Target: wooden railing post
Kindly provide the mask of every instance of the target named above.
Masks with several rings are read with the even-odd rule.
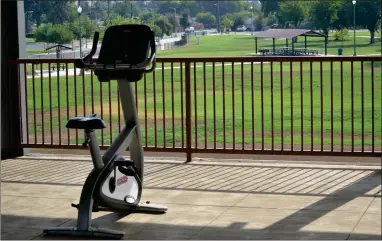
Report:
[[[185,78],[186,104],[186,149],[187,157],[186,161],[191,163],[192,158],[191,137],[191,77],[190,62],[187,61],[185,64]]]

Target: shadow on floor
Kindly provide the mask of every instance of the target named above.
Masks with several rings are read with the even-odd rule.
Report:
[[[160,239],[192,239],[219,240],[270,239],[276,240],[311,239],[319,240],[324,239],[338,240],[353,239],[358,239],[381,240],[381,235],[361,233],[327,232],[300,231],[293,228],[294,222],[289,220],[289,225],[278,230],[275,225],[270,228],[262,229],[251,229],[245,228],[246,222],[234,222],[228,227],[200,226],[196,224],[182,225],[147,223],[132,223],[118,222],[118,219],[111,217],[114,214],[108,214],[93,220],[93,226],[99,226],[105,228],[109,228],[124,231],[125,235],[124,239],[149,239],[153,240]],[[44,236],[41,229],[9,228],[2,226],[2,240],[29,239],[58,239],[62,240],[75,239],[88,239],[86,238],[66,237],[60,236],[56,237],[52,236]],[[6,215],[2,215],[3,222],[5,221],[18,219],[28,223],[53,223],[57,221],[55,218],[50,218]],[[65,222],[75,221],[72,219],[66,219]],[[295,226],[303,226],[299,224]]]
[[[331,167],[301,167],[262,165],[244,165],[238,166],[222,164],[193,164],[145,163],[145,169],[144,188],[149,189],[177,190],[215,192],[269,194],[315,196],[323,196],[338,195],[336,192],[378,171],[363,169],[337,168]],[[2,172],[1,182],[17,183],[75,186],[82,186],[86,177],[92,168],[92,163],[67,160],[41,160],[16,159],[8,161],[1,162]],[[382,190],[380,188],[361,195],[373,197]],[[381,177],[376,176],[369,181],[381,184]],[[58,166],[61,168],[53,168]]]

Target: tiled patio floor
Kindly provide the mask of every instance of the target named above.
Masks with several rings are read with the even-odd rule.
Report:
[[[306,163],[276,162],[229,163],[225,162],[195,162],[187,164],[173,160],[146,160],[145,187],[142,200],[166,205],[169,209],[167,213],[162,215],[132,214],[125,216],[105,212],[93,213],[93,225],[125,231],[125,239],[381,239],[381,166],[323,165]],[[78,202],[83,183],[92,166],[87,157],[76,156],[72,158],[42,155],[1,161],[1,213],[2,239],[43,239],[42,230],[47,227],[76,225],[77,211],[69,205]]]

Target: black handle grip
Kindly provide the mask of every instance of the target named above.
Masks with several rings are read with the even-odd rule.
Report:
[[[127,176],[135,176],[136,172],[132,166],[122,167],[124,166],[118,166],[118,170],[123,174]]]
[[[93,39],[93,43],[92,48],[88,56],[92,56],[96,53],[99,37],[99,32],[95,32],[94,35]]]
[[[136,172],[136,167],[134,163],[135,162],[129,161],[124,160],[122,161],[114,161],[114,166],[119,168],[117,169],[123,174],[127,176],[135,176]]]
[[[91,64],[92,62],[92,58],[95,53],[96,53],[99,37],[99,32],[95,32],[93,40],[93,43],[92,48],[89,54],[85,57],[83,59],[75,60],[74,64],[76,68],[78,68],[82,69],[86,68],[86,64]]]
[[[78,59],[74,61],[74,66],[77,68],[84,69],[85,68],[85,64],[82,59]]]

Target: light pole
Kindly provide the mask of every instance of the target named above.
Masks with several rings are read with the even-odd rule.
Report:
[[[79,40],[80,44],[79,42],[80,46],[80,59],[82,56],[82,43],[81,41],[82,37],[81,24],[80,17],[82,10],[81,6],[79,6],[77,10],[78,14],[79,30]]]
[[[353,12],[354,28],[354,56],[356,56],[356,25],[355,12],[356,0],[354,0],[352,1],[353,7]]]
[[[218,10],[218,33],[219,31],[222,35],[220,24],[220,9],[219,0],[218,3],[213,5],[217,6]]]
[[[177,21],[176,20],[176,8],[173,7],[169,7],[169,8],[174,10],[174,15],[175,27],[174,25],[175,29],[175,36],[176,34],[177,26],[176,25]]]
[[[109,19],[110,11],[110,0],[107,0],[107,16]]]
[[[253,6],[250,6],[251,12],[251,35],[253,35]]]
[[[82,43],[81,38],[82,40],[82,35],[81,26],[80,17],[82,10],[81,6],[79,5],[77,10],[78,14],[79,28],[79,33],[80,37],[79,35],[80,52],[80,58],[82,58]],[[83,69],[80,69],[80,71],[79,76],[83,75]]]
[[[131,15],[131,19],[133,19],[133,1],[130,1],[130,7]]]

